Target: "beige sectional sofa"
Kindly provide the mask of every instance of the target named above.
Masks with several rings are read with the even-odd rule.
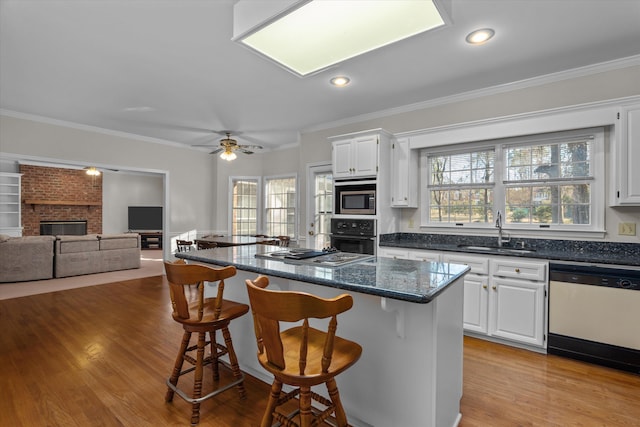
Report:
[[[55,236],[42,236],[12,237],[4,235],[0,235],[0,282],[15,282],[32,280],[49,279],[53,278],[54,252]]]
[[[0,282],[14,282],[66,277],[80,275],[136,268],[140,268],[140,235],[133,233],[123,234],[70,236],[34,236],[14,238],[0,238]]]
[[[136,234],[126,233],[127,234],[106,235],[62,236],[57,236],[55,247],[55,278],[136,268],[140,268],[140,236]]]

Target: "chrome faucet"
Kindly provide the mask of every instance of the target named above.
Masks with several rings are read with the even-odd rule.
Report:
[[[498,247],[502,247],[503,240],[502,219],[502,215],[500,211],[498,211],[500,210],[496,211],[496,220],[495,227],[498,228]]]

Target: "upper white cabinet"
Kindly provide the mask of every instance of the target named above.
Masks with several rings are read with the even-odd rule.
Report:
[[[391,147],[391,206],[398,208],[418,208],[418,157],[416,153],[412,153],[409,147],[409,138],[401,138],[392,142]]]
[[[337,179],[363,177],[376,177],[378,170],[378,153],[379,135],[364,135],[342,140],[332,141],[333,178]]]
[[[21,174],[17,173],[8,173],[2,172],[0,175],[0,234],[6,234],[11,236],[18,237],[22,235],[21,218]]]
[[[616,141],[614,165],[616,185],[614,196],[614,204],[619,205],[629,205],[640,206],[640,169],[637,164],[640,164],[640,103],[621,107],[619,112],[618,123],[616,127]]]

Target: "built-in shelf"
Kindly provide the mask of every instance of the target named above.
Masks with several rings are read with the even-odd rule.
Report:
[[[34,210],[35,205],[56,205],[79,206],[88,206],[86,207],[95,206],[102,206],[102,202],[82,201],[55,200],[24,199],[24,204],[30,204]]]

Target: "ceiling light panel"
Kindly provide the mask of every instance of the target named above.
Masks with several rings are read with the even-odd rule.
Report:
[[[364,53],[444,25],[445,19],[433,0],[314,0],[300,5],[299,1],[293,7],[262,23],[244,34],[234,38],[299,75],[305,76]]]

